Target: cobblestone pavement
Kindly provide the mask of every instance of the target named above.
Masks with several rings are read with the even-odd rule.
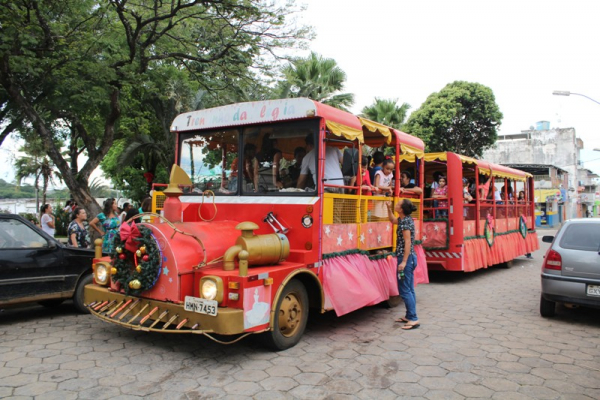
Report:
[[[600,310],[559,308],[556,318],[544,319],[539,316],[540,270],[543,252],[538,250],[534,260],[518,259],[512,269],[490,269],[468,274],[433,274],[431,284],[417,286],[418,310],[422,325],[420,329],[404,332],[394,320],[404,310],[403,305],[393,310],[373,306],[339,318],[330,313],[311,318],[305,337],[295,348],[275,353],[265,350],[248,338],[229,346],[219,345],[203,337],[184,335],[166,335],[135,332],[105,323],[88,315],[76,315],[69,303],[50,311],[40,307],[3,311],[0,315],[0,398],[73,399],[199,399],[203,398],[258,399],[383,399],[410,398],[443,399],[600,399]]]

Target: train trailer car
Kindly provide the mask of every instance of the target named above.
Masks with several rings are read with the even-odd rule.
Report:
[[[203,334],[214,339],[214,334],[232,336],[231,342],[250,334],[260,334],[267,345],[276,349],[290,348],[299,341],[306,326],[309,309],[321,312],[333,309],[339,316],[365,306],[385,302],[392,306],[399,303],[395,253],[396,229],[381,210],[387,210],[385,202],[395,203],[408,196],[417,207],[414,217],[420,240],[422,193],[405,194],[399,182],[400,166],[411,170],[417,183],[422,182],[424,172],[419,167],[424,147],[421,139],[308,99],[299,98],[236,104],[182,114],[173,121],[171,130],[177,137],[177,164],[173,167],[169,188],[154,193],[154,213],[142,216],[144,222],[126,221],[115,241],[115,251],[108,257],[98,257],[94,264],[95,283],[86,287],[85,301],[93,315],[107,322],[142,331]],[[389,196],[375,195],[361,186],[364,169],[360,160],[366,148],[376,148],[397,160]],[[424,251],[416,245],[420,262],[416,280],[427,281]]]
[[[469,272],[495,265],[510,266],[514,258],[531,253],[539,248],[535,224],[533,193],[533,176],[522,171],[449,152],[425,153],[424,160],[425,180],[428,182],[424,199],[423,235],[422,240],[429,270],[440,270]]]

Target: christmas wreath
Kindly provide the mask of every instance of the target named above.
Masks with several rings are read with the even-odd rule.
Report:
[[[519,230],[523,238],[525,239],[527,235],[527,227],[525,219],[523,215],[521,215],[519,223]]]
[[[120,234],[115,237],[112,257],[114,266],[111,276],[113,282],[119,283],[127,295],[137,295],[152,288],[156,283],[161,271],[162,259],[162,255],[152,234],[149,228],[142,226],[138,226],[134,223],[126,224],[121,225]]]
[[[485,223],[484,230],[484,236],[489,247],[493,247],[492,246],[494,242],[494,226],[493,217],[490,215],[488,215]]]

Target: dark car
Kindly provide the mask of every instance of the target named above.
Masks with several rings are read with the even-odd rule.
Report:
[[[83,303],[83,292],[84,286],[92,282],[92,264],[94,256],[94,250],[68,247],[44,232],[21,216],[8,214],[0,214],[0,307],[30,302],[38,302],[46,306],[58,305],[67,299],[72,299],[77,310],[84,313],[88,311]]]
[[[541,281],[542,285],[540,305],[540,314],[545,317],[551,317],[555,315],[556,303],[563,303],[600,308],[600,219],[588,218],[584,219],[575,219],[566,221],[558,232],[556,236],[543,236],[542,241],[552,244],[546,254],[542,268]]]

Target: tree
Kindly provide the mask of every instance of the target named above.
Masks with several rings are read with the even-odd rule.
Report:
[[[397,105],[399,99],[390,99],[392,100],[376,98],[372,105],[364,107],[362,111],[363,116],[366,118],[393,128],[400,129],[406,118],[408,110],[410,109],[410,105],[408,103],[404,103],[400,106]]]
[[[57,172],[53,163],[45,153],[41,140],[37,139],[32,139],[19,148],[19,152],[25,153],[25,155],[16,159],[15,164],[17,185],[20,186],[23,179],[30,177],[34,177],[34,187],[36,191],[36,200],[39,189],[39,180],[42,180],[42,204],[46,204],[47,192],[49,183],[54,183],[56,177],[59,181],[63,181],[61,175]]]
[[[420,108],[412,113],[403,129],[407,132],[420,137],[424,140],[427,146],[427,151],[435,152],[440,151],[450,151],[473,157],[480,157],[486,149],[492,146],[497,139],[497,131],[503,118],[491,89],[481,84],[461,81],[456,81],[449,84],[439,92],[431,94]]]
[[[278,92],[281,98],[292,97],[306,97],[343,110],[348,111],[347,108],[353,105],[354,101],[354,95],[349,93],[338,93],[344,89],[344,85],[346,78],[345,72],[339,67],[334,59],[324,58],[312,52],[309,57],[295,59],[288,65],[282,69],[285,81],[281,82]]]
[[[138,107],[141,92],[157,93],[152,72],[168,68],[187,72],[213,90],[223,89],[210,86],[226,73],[241,78],[247,75],[249,67],[266,67],[263,56],[279,49],[293,47],[298,39],[307,36],[307,29],[284,26],[285,18],[296,9],[287,4],[277,7],[253,0],[207,0],[130,2],[123,0],[109,0],[102,2],[94,0],[19,0],[0,3],[0,110],[5,123],[18,125],[23,120],[41,138],[46,152],[60,171],[75,200],[94,214],[101,210],[91,195],[88,183],[89,177],[116,141],[130,134],[121,118],[124,111],[130,112],[130,121],[142,121],[147,113]],[[61,150],[53,141],[57,136],[67,141],[70,161],[61,154]],[[78,161],[80,153],[88,157],[80,168]]]

